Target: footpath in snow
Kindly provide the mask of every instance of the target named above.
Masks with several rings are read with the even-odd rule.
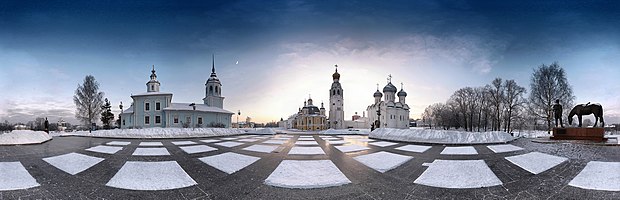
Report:
[[[222,128],[149,128],[143,129],[124,129],[102,130],[94,131],[90,133],[87,131],[82,131],[63,133],[59,136],[77,136],[92,137],[115,138],[192,138],[205,137],[224,136],[244,134],[246,132],[242,129]]]
[[[373,138],[385,140],[408,142],[426,143],[433,144],[477,144],[500,143],[505,143],[517,139],[508,134],[508,133],[496,131],[492,132],[471,132],[448,130],[418,129],[403,129],[381,128],[375,130],[369,134],[369,138]]]
[[[51,136],[45,132],[41,131],[23,130],[15,130],[13,131],[8,133],[0,134],[0,145],[11,145],[34,144],[39,144],[48,141],[52,139],[52,136]]]

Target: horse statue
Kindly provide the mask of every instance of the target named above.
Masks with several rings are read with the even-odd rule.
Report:
[[[596,127],[600,117],[601,127],[604,127],[603,110],[602,106],[601,105],[596,103],[594,104],[586,103],[588,104],[579,104],[574,107],[570,112],[568,116],[568,120],[570,125],[572,125],[572,120],[574,115],[577,115],[579,121],[578,126],[578,127],[582,127],[582,117],[583,115],[587,115],[594,114],[595,118],[595,122],[593,127]]]

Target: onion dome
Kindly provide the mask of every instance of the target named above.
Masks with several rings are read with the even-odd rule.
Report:
[[[402,97],[400,96],[406,97],[407,95],[407,94],[402,88],[397,94],[397,96]]]
[[[390,81],[383,89],[384,94],[385,92],[389,92],[396,93],[397,91],[397,89]]]
[[[381,97],[384,95],[377,89],[373,96],[374,97]]]
[[[340,75],[337,71],[337,68],[336,68],[335,72],[332,76],[334,81],[335,80],[339,80],[340,79]],[[337,67],[337,65],[335,66]]]

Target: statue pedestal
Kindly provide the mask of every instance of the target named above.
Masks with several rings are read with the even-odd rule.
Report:
[[[551,139],[556,140],[588,140],[597,141],[601,142],[606,140],[606,138],[604,138],[604,128],[554,128],[553,131],[553,137],[551,137]]]

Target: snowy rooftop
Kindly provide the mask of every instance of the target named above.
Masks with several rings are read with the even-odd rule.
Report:
[[[196,104],[196,111],[211,112],[224,113],[233,114],[235,113],[216,107],[207,106],[206,104]],[[192,103],[170,103],[172,104],[168,107],[164,108],[164,110],[170,110],[185,111],[189,111],[193,110],[193,106],[188,106]]]
[[[172,95],[172,93],[162,92],[145,92],[147,93],[142,93],[130,95],[133,97],[138,96],[145,96],[160,95]]]

